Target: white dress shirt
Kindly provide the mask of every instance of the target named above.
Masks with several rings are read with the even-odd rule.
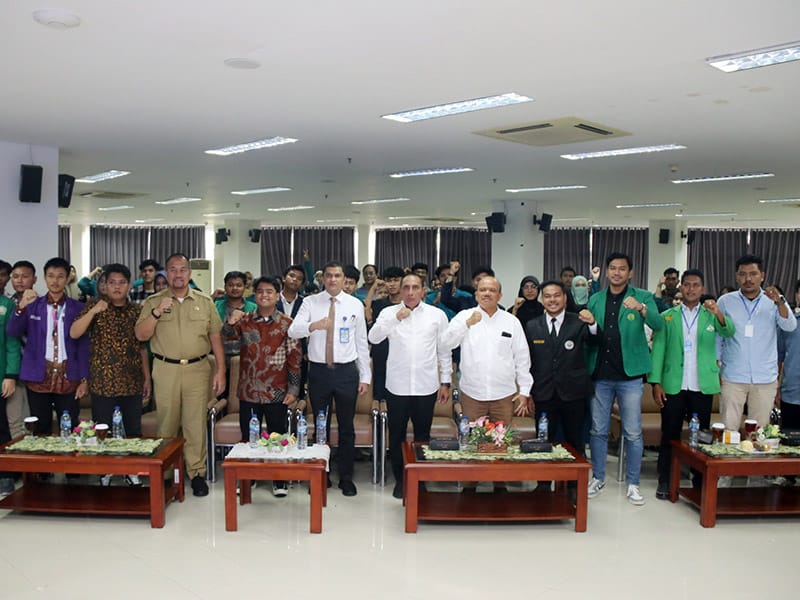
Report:
[[[518,393],[529,396],[533,380],[530,372],[531,362],[527,340],[518,317],[499,309],[491,317],[479,307],[460,311],[449,324],[442,341],[450,349],[461,346],[461,365],[460,388],[468,395],[477,400],[497,400]],[[465,322],[477,309],[482,315],[481,320],[469,328]]]
[[[377,344],[388,338],[389,342],[386,377],[386,388],[393,394],[399,396],[418,396],[429,395],[437,392],[441,383],[451,383],[452,359],[451,350],[441,342],[441,338],[448,325],[446,314],[436,307],[420,302],[404,320],[398,320],[396,314],[406,306],[402,303],[383,309],[368,335],[369,343]]]
[[[343,292],[335,295],[335,320],[333,332],[334,337],[333,350],[334,363],[346,364],[357,360],[360,382],[369,384],[371,380],[371,373],[366,324],[364,316],[364,307],[358,299]],[[296,339],[308,337],[308,361],[325,364],[326,330],[309,331],[310,325],[328,316],[331,296],[326,290],[318,294],[306,297],[288,331],[289,336]]]
[[[684,354],[683,375],[681,389],[700,392],[700,388],[697,365],[697,322],[700,312],[700,304],[691,309],[681,304],[682,322],[682,328],[684,340]]]

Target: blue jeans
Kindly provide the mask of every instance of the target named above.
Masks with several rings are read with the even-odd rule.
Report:
[[[626,473],[627,484],[639,485],[643,448],[641,420],[641,402],[643,390],[643,380],[638,379],[626,381],[600,380],[595,382],[595,392],[591,402],[592,425],[590,435],[591,459],[594,477],[600,480],[605,480],[607,451],[612,405],[616,397],[619,406],[625,443]]]

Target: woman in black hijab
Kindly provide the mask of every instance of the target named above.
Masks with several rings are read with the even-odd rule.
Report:
[[[519,319],[524,329],[528,321],[544,313],[544,309],[542,305],[538,300],[539,292],[539,280],[533,276],[526,276],[521,280],[518,296],[515,300],[514,305],[508,310]]]

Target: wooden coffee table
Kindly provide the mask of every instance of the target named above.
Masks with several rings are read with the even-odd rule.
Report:
[[[681,495],[700,509],[700,522],[703,527],[715,527],[717,515],[781,515],[800,514],[800,489],[774,486],[751,488],[717,488],[719,476],[796,475],[800,475],[800,456],[772,454],[730,457],[713,457],[680,441],[673,441],[670,489],[670,499],[674,504]],[[702,474],[702,487],[698,489],[690,487],[680,488],[680,464],[686,464]]]
[[[420,445],[405,441],[403,446],[404,466],[404,501],[406,509],[406,533],[417,533],[418,520],[441,521],[537,521],[575,519],[575,532],[584,532],[587,528],[588,481],[591,465],[572,448],[563,444],[576,460],[566,461],[451,461],[418,459],[416,447]],[[577,505],[572,505],[565,489],[551,493],[533,492],[510,493],[504,492],[488,493],[464,492],[460,493],[419,491],[419,483],[429,481],[535,481],[577,481]]]
[[[23,485],[0,502],[0,509],[36,512],[93,514],[102,515],[149,515],[152,528],[163,528],[165,521],[165,506],[173,500],[184,501],[183,438],[166,438],[152,455],[128,455],[120,456],[73,453],[65,454],[10,452],[5,448],[18,440],[0,446],[0,471],[23,472]],[[119,475],[146,473],[149,478],[149,487],[134,487],[40,483],[36,481],[35,473],[60,473],[100,475]],[[173,480],[173,471],[178,472],[178,483],[165,486],[164,478]]]

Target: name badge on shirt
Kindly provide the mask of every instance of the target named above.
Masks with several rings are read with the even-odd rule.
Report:
[[[747,323],[745,326],[744,332],[744,336],[750,338],[754,336],[754,327],[752,323]]]
[[[692,341],[689,339],[685,339],[684,344],[684,350],[687,351],[691,351],[693,347]]]
[[[339,342],[342,344],[348,344],[350,339],[350,334],[349,327],[340,327],[339,330]]]
[[[532,342],[534,344],[545,344],[545,340],[543,339],[533,339]]]

